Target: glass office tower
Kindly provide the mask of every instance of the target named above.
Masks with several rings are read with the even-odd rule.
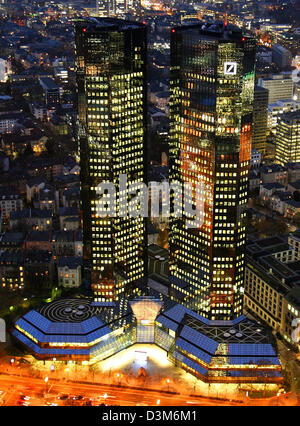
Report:
[[[255,42],[252,38],[243,35],[239,29],[219,23],[209,24],[200,24],[173,28],[171,35],[171,72],[170,127],[170,182],[190,182],[196,192],[196,182],[201,182],[203,202],[200,225],[193,228],[189,226],[190,217],[183,211],[182,217],[176,217],[174,206],[170,226],[170,293],[172,299],[212,320],[231,320],[242,314],[244,266],[245,226],[244,222],[247,199],[248,180],[251,152],[252,122],[254,88]]]
[[[300,162],[300,110],[284,113],[279,117],[276,130],[275,151],[275,162],[280,165],[285,166],[289,162]]]
[[[127,174],[127,186],[144,182],[146,161],[146,38],[146,27],[142,24],[111,18],[90,18],[76,22],[76,45],[80,155],[81,163],[81,194],[83,215],[84,271],[85,276],[90,282],[95,294],[95,301],[101,304],[117,301],[122,296],[136,293],[136,280],[145,276],[145,251],[146,239],[144,217],[120,217],[118,203],[126,198],[126,189],[119,188],[119,177],[123,174]],[[99,184],[110,181],[116,188],[117,211],[115,215],[104,216],[99,214],[98,206],[102,199],[97,189]]]
[[[266,155],[267,149],[268,118],[268,100],[269,94],[268,90],[264,88],[259,86],[255,86],[254,95],[253,123],[253,127],[252,148],[258,151],[264,156]]]

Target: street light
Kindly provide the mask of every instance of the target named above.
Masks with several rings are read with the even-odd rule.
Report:
[[[159,398],[156,402],[156,405],[160,405],[160,400]]]

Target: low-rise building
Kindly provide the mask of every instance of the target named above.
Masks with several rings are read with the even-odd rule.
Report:
[[[298,181],[289,182],[287,188],[288,191],[292,194],[297,191],[300,192],[300,180],[296,180]]]
[[[44,91],[45,97],[45,99],[47,106],[54,106],[59,104],[60,100],[60,91],[54,80],[48,77],[44,77],[40,78],[40,84],[42,87]]]
[[[1,235],[0,236],[0,250],[7,249],[14,249],[18,248],[22,249],[24,245],[25,237],[25,233],[21,232],[17,232],[9,231]]]
[[[258,169],[250,169],[249,178],[249,191],[251,192],[260,188],[261,179],[260,174],[260,170]]]
[[[80,186],[76,186],[69,188],[63,192],[62,202],[64,207],[74,207],[78,209],[79,209],[80,203]]]
[[[45,210],[35,209],[26,209],[24,210],[16,211],[10,213],[10,225],[11,229],[15,229],[26,230],[30,231],[31,230],[41,230],[39,231],[48,230],[52,230],[52,212],[49,210],[43,209]]]
[[[18,291],[24,289],[24,258],[22,250],[18,249],[14,250],[12,249],[8,249],[0,252],[0,288],[10,291]]]
[[[25,287],[39,291],[52,288],[57,286],[57,274],[53,256],[52,254],[46,251],[40,251],[36,250],[34,251],[26,252],[25,259],[24,269]]]
[[[28,203],[32,203],[33,199],[37,198],[40,190],[44,188],[47,182],[47,180],[43,177],[38,176],[29,180],[26,184],[26,199]]]
[[[2,213],[2,218],[9,218],[10,214],[13,212],[17,212],[18,210],[22,210],[23,206],[23,198],[16,188],[10,187],[0,187],[0,210]]]
[[[293,199],[290,199],[285,201],[286,208],[285,217],[286,217],[291,220],[293,220],[294,219],[296,215],[300,213],[300,202],[297,201]]]
[[[291,183],[300,180],[300,162],[290,162],[286,164],[286,166],[288,173],[288,182]]]
[[[251,163],[250,161],[251,168],[256,168],[260,167],[261,163],[262,155],[258,150],[254,149],[252,149],[251,154]]]
[[[51,248],[50,243],[51,233],[48,231],[30,231],[28,235],[25,242],[25,249],[28,251],[35,251],[33,250],[42,251],[46,251],[50,252]]]
[[[22,118],[23,114],[22,112],[9,112],[5,114],[4,113],[0,114],[0,134],[8,133],[12,133],[17,127],[18,121]]]
[[[52,234],[50,243],[51,251],[57,258],[62,256],[67,257],[73,256],[77,257],[82,256],[82,234],[81,230],[73,231],[67,231],[62,230],[58,231],[54,231]]]
[[[278,183],[282,185],[286,185],[288,181],[288,173],[286,168],[281,165],[277,164],[273,164],[269,165],[265,165],[261,167],[261,179],[263,184],[272,183]]]
[[[74,257],[60,257],[58,264],[58,286],[62,286],[67,288],[80,287],[81,283],[81,277],[82,257],[78,257],[72,256]]]
[[[77,224],[76,230],[79,226],[79,212],[77,207],[63,207],[59,209],[60,230],[66,230],[72,228]]]
[[[57,213],[59,204],[59,193],[55,188],[50,185],[45,185],[45,187],[39,190],[38,196],[33,202],[34,207],[36,208],[49,210],[55,213]]]
[[[280,191],[285,191],[285,186],[281,185],[282,184],[275,182],[277,183],[269,183],[262,185],[260,185],[260,190],[259,195],[262,202],[262,203],[266,204],[269,203],[272,196],[275,192]]]

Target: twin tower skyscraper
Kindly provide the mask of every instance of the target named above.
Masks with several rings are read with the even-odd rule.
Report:
[[[169,182],[189,183],[194,192],[199,181],[203,190],[202,219],[197,227],[188,227],[189,215],[177,216],[171,199],[169,250],[169,294],[171,299],[212,320],[232,320],[242,314],[245,237],[245,208],[247,204],[248,180],[251,152],[253,97],[254,93],[255,41],[238,29],[221,23],[206,24],[200,23],[195,25],[177,27],[171,30],[169,169]],[[115,184],[117,200],[128,195],[119,185],[120,175],[126,175],[128,184],[147,183],[147,28],[145,24],[110,18],[89,18],[76,22],[76,47],[79,127],[78,132],[81,167],[81,193],[83,217],[84,272],[93,289],[96,303],[106,305],[138,293],[137,282],[147,276],[147,247],[146,218],[141,215],[135,217],[119,215],[105,217],[98,214],[97,205],[99,201],[98,186],[105,181]]]

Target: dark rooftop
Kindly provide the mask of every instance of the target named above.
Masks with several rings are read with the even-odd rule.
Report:
[[[76,28],[79,29],[81,28],[84,32],[107,31],[123,31],[131,29],[139,29],[145,27],[145,24],[137,22],[127,20],[123,20],[115,18],[102,18],[90,17],[85,19],[81,19],[76,22]]]
[[[218,21],[212,22],[203,22],[199,21],[198,23],[189,25],[188,23],[179,27],[175,27],[172,31],[173,33],[179,31],[193,31],[191,32],[199,31],[199,35],[216,38],[224,40],[244,41],[246,34],[239,28],[231,24],[225,25],[224,22]]]
[[[67,267],[70,269],[77,269],[78,266],[81,266],[83,261],[81,257],[61,257],[59,258],[58,267]]]

